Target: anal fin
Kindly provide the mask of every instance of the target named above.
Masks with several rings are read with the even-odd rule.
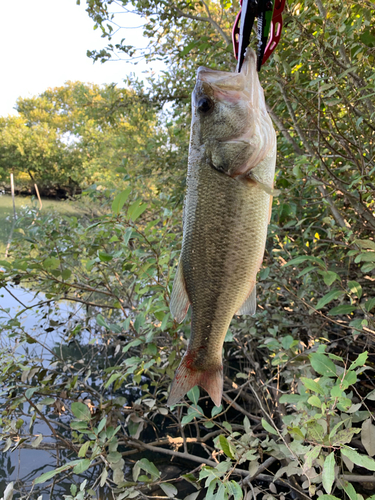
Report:
[[[180,364],[177,370],[171,386],[170,394],[167,402],[167,406],[172,406],[178,403],[188,391],[197,385],[205,389],[216,406],[220,406],[222,398],[223,384],[223,369],[222,365],[216,368],[205,370],[197,370],[190,367],[191,363],[187,355],[185,355]]]
[[[190,303],[186,290],[185,286],[185,282],[182,271],[182,266],[180,262],[176,272],[171,295],[170,306],[170,310],[173,317],[178,323],[181,323],[185,317],[187,313]]]
[[[249,315],[253,316],[255,314],[256,310],[256,286],[254,283],[254,286],[251,292],[244,302],[240,308],[236,313],[236,315]]]

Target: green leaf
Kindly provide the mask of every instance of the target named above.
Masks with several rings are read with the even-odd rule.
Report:
[[[222,412],[223,408],[221,404],[218,408],[218,406],[214,406],[211,411],[211,417],[213,418],[217,415]]]
[[[350,370],[348,371],[347,371],[342,379],[340,384],[342,389],[345,390],[351,385],[354,385],[357,381],[357,375],[354,371]]]
[[[347,286],[348,284],[348,287],[353,294],[357,295],[358,299],[360,299],[362,295],[362,286],[356,281],[348,281]]]
[[[33,448],[37,448],[42,441],[43,440],[43,436],[44,435],[40,434],[30,443]]]
[[[81,460],[74,466],[73,471],[76,474],[80,474],[84,472],[90,467],[91,461],[90,459],[85,459]]]
[[[200,395],[200,390],[198,386],[194,386],[190,391],[188,391],[187,395],[191,402],[192,400],[193,404],[197,405]]]
[[[322,401],[320,400],[318,396],[314,395],[313,394],[310,398],[309,396],[308,403],[311,405],[316,407],[321,408],[322,404]]]
[[[334,385],[336,386],[333,386],[330,392],[331,393],[331,397],[335,398],[339,398],[342,397],[343,393],[343,389],[338,385]]]
[[[360,240],[358,239],[354,241],[354,243],[362,248],[373,250],[375,251],[375,242],[371,240]]]
[[[134,223],[138,218],[147,208],[147,203],[143,204],[142,205],[141,200],[138,199],[129,207],[127,215],[129,219],[130,218]]]
[[[375,297],[372,298],[365,302],[365,308],[367,312],[371,312],[371,311],[375,306]]]
[[[39,484],[47,481],[55,476],[61,472],[70,468],[69,466],[64,466],[59,468],[48,472],[43,474],[34,480],[34,484]]]
[[[100,314],[99,313],[96,317],[96,321],[98,325],[107,328],[105,329],[109,329],[109,326],[102,315]]]
[[[309,356],[310,360],[312,366],[316,372],[324,376],[331,377],[336,377],[336,366],[330,358],[324,354],[320,353],[313,353]]]
[[[285,394],[280,397],[280,403],[284,403],[296,405],[297,404],[300,402],[304,402],[307,401],[308,397],[309,396],[304,395],[294,394]]]
[[[357,494],[352,484],[347,481],[344,481],[343,486],[344,490],[350,499],[351,500],[359,500],[357,496]]]
[[[129,244],[128,243],[131,237],[132,237],[133,229],[134,228],[129,227],[127,228],[126,229],[124,234],[123,241],[125,246]]]
[[[243,498],[243,491],[239,484],[236,481],[232,480],[226,484],[226,486],[228,494],[233,496],[235,500],[242,500]]]
[[[335,462],[334,452],[333,450],[326,458],[323,465],[322,478],[322,484],[326,492],[330,495],[332,488],[335,478],[335,470],[334,472]]]
[[[305,454],[304,459],[305,459],[304,470],[310,469],[312,466],[313,461],[319,456],[322,446],[315,446]]]
[[[91,417],[91,414],[89,408],[84,403],[80,402],[75,402],[71,404],[71,410],[73,414],[78,420],[83,421],[90,421]]]
[[[39,484],[47,481],[52,478],[58,474],[75,466],[82,461],[80,460],[74,460],[62,466],[51,471],[45,473],[40,476],[34,480],[34,484]]]
[[[120,373],[113,373],[110,377],[108,381],[106,382],[104,387],[107,388],[114,382],[119,378],[120,378],[122,374]]]
[[[307,429],[308,435],[309,440],[312,440],[318,443],[322,442],[325,436],[325,431],[321,425],[317,423],[312,422],[307,425]]]
[[[122,457],[121,453],[116,451],[113,451],[107,454],[107,459],[109,463],[113,464],[118,462]]]
[[[375,269],[375,264],[371,263],[372,264],[365,264],[361,267],[361,271],[364,273],[368,273]]]
[[[176,487],[174,485],[167,483],[160,483],[160,487],[164,492],[167,496],[169,498],[173,498],[177,495],[178,491]]]
[[[298,341],[295,341],[293,337],[291,335],[287,335],[283,337],[282,337],[280,341],[281,341],[282,347],[286,350],[290,349],[293,345],[295,342],[298,343]]]
[[[289,432],[295,439],[304,440],[305,440],[305,436],[304,435],[300,429],[301,428],[295,427],[289,427]]]
[[[340,500],[339,498],[333,495],[324,494],[319,497],[319,500]]]
[[[339,275],[337,273],[330,271],[320,271],[320,273],[323,277],[324,282],[327,286],[331,286],[334,281],[340,279]]]
[[[358,307],[348,304],[342,304],[331,309],[328,313],[328,315],[332,316],[345,314],[349,314],[356,310],[357,308]]]
[[[45,259],[43,263],[44,268],[48,270],[53,270],[59,268],[60,264],[60,260],[54,257],[50,257],[46,259]]]
[[[88,431],[87,424],[86,422],[82,421],[74,421],[70,422],[70,427],[75,430],[79,430],[82,432]]]
[[[226,484],[220,482],[218,490],[215,496],[215,500],[228,500],[228,497],[226,493]]]
[[[38,391],[39,387],[32,387],[34,388],[30,388],[26,390],[25,394],[26,398],[30,399],[34,393],[34,392]]]
[[[231,444],[224,435],[220,435],[219,438],[220,446],[223,451],[228,458],[234,459],[235,455],[235,450]]]
[[[168,313],[164,315],[162,322],[160,326],[161,331],[164,331],[167,325],[168,321],[170,317],[170,314]]]
[[[375,455],[375,425],[372,424],[372,419],[370,418],[363,422],[361,430],[361,439],[362,443],[366,450],[369,456],[372,457]]]
[[[3,260],[0,260],[0,267],[2,267],[8,270],[12,269],[11,263],[7,261]]]
[[[367,456],[363,455],[361,455],[350,447],[344,447],[341,449],[341,453],[354,463],[358,465],[367,469],[368,470],[375,471],[375,460]]]
[[[193,41],[186,45],[185,48],[180,52],[179,53],[179,57],[181,58],[187,55],[195,46],[199,44],[199,41]]]
[[[354,435],[360,432],[360,429],[356,428],[346,428],[348,429],[344,429],[337,433],[331,443],[333,447],[334,446],[340,446],[347,443],[350,443]]]
[[[307,261],[308,259],[309,261],[308,256],[299,256],[297,257],[292,259],[285,264],[284,263],[284,267],[287,267],[292,265],[296,265]]]
[[[362,254],[357,255],[354,261],[355,263],[364,262],[375,262],[375,252],[369,251],[371,252],[360,253]]]
[[[192,493],[186,497],[185,498],[184,500],[196,500],[198,496],[200,493],[200,491],[197,491]],[[181,477],[183,477],[187,476],[185,475],[183,476]],[[371,498],[370,500],[372,500]]]
[[[319,393],[319,394],[324,395],[324,392],[322,387],[316,382],[310,379],[303,377],[300,378],[300,379],[307,389],[311,390],[311,391]]]
[[[147,459],[146,458],[142,458],[142,459],[137,461],[137,463],[138,467],[144,471],[149,474],[154,478],[158,478],[160,477],[160,473],[154,464]]]
[[[64,281],[70,278],[72,273],[70,269],[63,269],[62,274],[61,272],[61,276]]]
[[[316,309],[320,309],[332,301],[337,299],[344,294],[344,291],[336,289],[333,289],[322,297],[318,302],[316,306]]]
[[[366,351],[364,351],[364,352],[360,354],[354,362],[350,365],[349,370],[353,370],[359,366],[364,366],[366,362],[368,356],[368,352]]]
[[[287,262],[283,267],[286,267],[292,265],[297,265],[306,261],[310,261],[316,263],[323,269],[325,269],[325,265],[322,259],[312,256],[299,256]]]
[[[99,260],[102,262],[108,262],[112,260],[113,259],[113,255],[109,254],[108,253],[101,250],[99,250],[98,253]]]
[[[82,458],[85,457],[89,447],[90,447],[91,443],[91,441],[86,441],[81,447],[78,453],[78,457]]]
[[[263,418],[262,418],[261,422],[264,429],[270,433],[274,435],[276,435],[278,434],[276,430]]]
[[[133,326],[134,324],[134,329],[135,329],[138,334],[141,328],[144,324],[146,319],[144,314],[138,314],[135,320]]]
[[[127,200],[131,191],[131,187],[128,187],[127,189],[118,194],[117,194],[112,203],[112,210],[115,214],[119,214],[120,212]]]
[[[341,427],[341,425],[343,425],[345,421],[344,420],[339,422],[333,427],[333,428],[330,433],[329,435],[329,439],[330,439],[335,436],[336,433],[339,427]]]
[[[103,487],[106,482],[108,476],[108,472],[107,469],[104,469],[100,477],[100,487]]]
[[[188,414],[183,417],[181,421],[181,422],[184,426],[187,423],[191,422],[194,418],[201,419],[204,415],[203,409],[198,405],[194,405],[188,409]]]

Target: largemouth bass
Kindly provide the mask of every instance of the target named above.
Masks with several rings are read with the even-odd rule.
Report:
[[[229,325],[234,314],[254,314],[256,309],[255,286],[257,273],[262,263],[271,209],[276,156],[276,135],[266,108],[263,91],[259,82],[254,51],[248,50],[240,73],[230,73],[199,67],[197,75],[197,81],[192,96],[192,118],[187,181],[187,191],[184,205],[182,250],[171,296],[170,310],[176,321],[181,323],[191,305],[191,335],[187,350],[175,375],[167,404],[174,405],[195,385],[199,385],[207,391],[216,406],[221,405],[223,382],[222,348]]]

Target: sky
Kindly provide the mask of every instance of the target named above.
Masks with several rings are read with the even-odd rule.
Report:
[[[0,0],[0,116],[6,116],[10,114],[17,114],[14,108],[18,97],[30,97],[41,93],[48,88],[60,86],[69,80],[96,83],[96,84],[113,83],[121,84],[129,73],[134,72],[140,77],[144,77],[144,71],[150,71],[151,67],[144,62],[134,65],[121,61],[113,61],[102,64],[98,62],[94,63],[86,55],[87,50],[98,50],[106,46],[108,40],[101,38],[101,29],[93,30],[94,24],[85,11],[86,1],[81,0],[81,5],[76,5],[76,0]],[[128,42],[142,48],[148,43],[142,36],[142,28],[132,29],[122,31],[119,37],[130,37]],[[129,28],[140,26],[143,20],[131,14],[121,14],[121,24]]]

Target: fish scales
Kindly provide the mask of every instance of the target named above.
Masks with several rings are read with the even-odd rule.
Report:
[[[197,384],[207,390],[216,405],[220,405],[222,390],[222,347],[231,319],[236,312],[254,313],[256,276],[263,258],[270,212],[275,164],[276,144],[275,133],[265,107],[263,92],[260,86],[255,66],[256,55],[251,51],[246,56],[242,75],[218,72],[204,68],[199,68],[197,84],[193,94],[193,111],[186,195],[184,209],[183,239],[180,261],[173,288],[171,300],[171,310],[174,317],[181,322],[190,304],[192,310],[191,334],[187,351],[175,375],[168,402],[170,406],[179,401],[187,391]]]
[[[221,359],[221,349],[230,321],[249,293],[250,282],[254,282],[260,263],[255,261],[249,263],[249,255],[262,253],[268,228],[262,222],[264,212],[268,213],[270,196],[255,184],[247,186],[213,169],[200,168],[199,166],[190,173],[188,182],[196,184],[198,202],[194,211],[190,211],[187,204],[184,226],[185,233],[181,255],[181,261],[186,289],[192,308],[192,324],[190,345],[192,350],[198,350],[200,346],[205,345],[200,350],[196,365],[203,366],[213,357]],[[202,365],[198,362],[203,355]]]

